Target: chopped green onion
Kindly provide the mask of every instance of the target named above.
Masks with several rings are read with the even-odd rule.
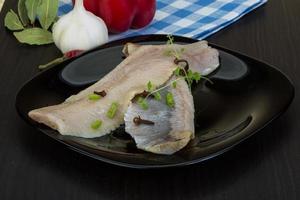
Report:
[[[91,123],[91,128],[95,130],[99,129],[101,127],[102,123],[102,121],[100,120],[95,120],[95,121]]]
[[[108,111],[107,112],[106,116],[111,119],[113,119],[116,114],[118,107],[118,103],[117,102],[113,102],[110,107]]]
[[[94,94],[90,94],[89,96],[89,100],[91,100],[95,101],[100,99],[102,97],[100,95]]]
[[[156,100],[158,101],[161,100],[161,96],[159,92],[156,92],[153,94],[155,99]]]
[[[173,99],[173,94],[169,92],[168,92],[166,96],[166,104],[170,107],[174,107],[175,106],[174,97]]]
[[[147,110],[149,107],[148,103],[144,98],[140,97],[137,102],[139,105],[143,110]]]

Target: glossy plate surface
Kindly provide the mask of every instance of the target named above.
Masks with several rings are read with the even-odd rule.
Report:
[[[58,104],[71,95],[77,93],[109,72],[122,61],[122,48],[125,43],[130,42],[149,44],[166,43],[166,35],[148,35],[124,39],[107,44],[86,53],[75,59],[71,59],[40,73],[21,88],[16,97],[16,108],[23,119],[30,124],[52,138],[83,154],[102,161],[122,166],[136,168],[154,168],[186,165],[196,163],[213,157],[226,151],[253,134],[284,112],[291,102],[294,96],[294,87],[285,75],[271,66],[251,58],[215,45],[210,44],[220,51],[220,68],[209,77],[214,84],[204,81],[193,87],[193,92],[195,107],[195,127],[196,137],[185,148],[173,155],[167,156],[149,153],[136,149],[134,142],[125,132],[123,126],[106,136],[93,139],[87,139],[60,135],[55,131],[30,119],[27,114],[30,110],[50,105]],[[192,39],[180,37],[175,37],[175,41],[179,43],[191,43],[197,41]]]

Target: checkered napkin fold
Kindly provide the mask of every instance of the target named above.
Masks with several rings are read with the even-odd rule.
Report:
[[[137,35],[154,34],[170,34],[177,35],[199,39],[203,39],[229,25],[251,11],[267,2],[267,0],[157,0],[157,8],[155,16],[151,24],[144,28],[135,30],[132,29],[120,34],[110,36],[110,40],[114,40]],[[59,15],[62,15],[68,12],[72,9],[72,5],[71,0],[60,0]]]

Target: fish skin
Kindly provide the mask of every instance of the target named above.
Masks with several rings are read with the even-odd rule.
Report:
[[[87,138],[92,138],[102,136],[109,133],[119,127],[124,121],[124,115],[129,105],[132,98],[137,94],[147,90],[147,84],[150,80],[154,85],[159,86],[163,85],[172,75],[176,67],[174,64],[174,57],[164,55],[166,49],[166,45],[144,45],[131,52],[128,57],[113,70],[99,81],[93,85],[75,95],[68,98],[62,104],[36,109],[28,113],[29,117],[38,122],[46,125],[56,130],[63,135],[69,135]],[[189,45],[179,45],[185,48],[183,55],[185,59],[192,63],[192,66],[202,65],[197,57],[200,57],[206,42],[200,42]],[[90,101],[87,96],[95,91],[102,91],[105,90],[107,94],[105,97],[97,101]],[[112,102],[118,102],[119,106],[116,115],[113,119],[109,119],[106,114]],[[95,120],[103,120],[102,126],[97,130],[91,129],[90,124]],[[216,63],[219,63],[218,58],[209,66],[215,68]],[[199,52],[194,50],[199,48]],[[217,53],[213,52],[214,56]],[[195,58],[195,61],[190,60]]]
[[[125,129],[134,139],[139,149],[158,154],[170,155],[178,151],[187,145],[190,140],[194,137],[194,105],[192,96],[189,88],[185,80],[181,79],[176,81],[176,88],[169,86],[161,91],[162,100],[158,101],[152,98],[148,99],[149,108],[147,110],[143,110],[137,103],[131,103],[125,115]],[[165,97],[167,92],[172,92],[175,104],[174,109],[167,106],[165,102]],[[143,124],[137,125],[133,122],[134,117],[136,117],[139,116],[144,119],[154,122],[154,125],[147,125]],[[169,82],[174,81],[177,77],[173,77]]]

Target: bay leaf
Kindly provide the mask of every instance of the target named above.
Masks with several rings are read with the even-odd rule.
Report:
[[[15,32],[13,33],[19,42],[28,44],[33,45],[40,45],[53,43],[53,38],[51,32],[48,31],[41,28],[28,28],[30,29],[26,29],[20,32]]]
[[[19,30],[23,30],[24,28],[17,14],[12,10],[10,10],[6,15],[4,21],[5,26],[10,30],[14,30],[12,31]]]
[[[24,26],[28,25],[29,21],[29,19],[27,15],[27,10],[25,4],[26,0],[19,0],[18,3],[18,13],[21,20]]]
[[[37,13],[39,20],[40,23],[43,28],[43,29],[48,30],[48,29],[54,21],[57,16],[58,8],[58,0],[41,0],[41,4],[39,5],[37,9]]]
[[[27,14],[30,20],[30,21],[32,25],[35,21],[37,14],[37,8],[40,3],[40,0],[26,0],[25,3],[26,8],[27,10]]]

